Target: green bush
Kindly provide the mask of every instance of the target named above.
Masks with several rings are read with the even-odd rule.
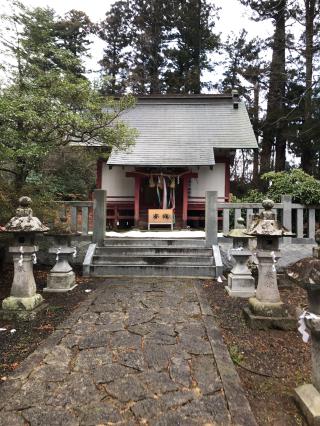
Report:
[[[232,202],[262,202],[264,199],[269,198],[276,202],[281,202],[281,195],[291,195],[293,202],[300,203],[306,205],[316,205],[320,204],[320,182],[300,169],[294,169],[290,171],[276,172],[270,172],[263,175],[261,179],[268,181],[269,187],[266,193],[262,193],[255,189],[250,191],[244,196],[240,198],[233,196],[232,198]]]
[[[300,169],[294,169],[287,172],[271,172],[267,173],[262,176],[263,179],[269,181],[268,197],[272,199],[276,202],[281,202],[281,195],[291,195],[293,202],[309,205],[318,205],[320,202],[320,182]]]

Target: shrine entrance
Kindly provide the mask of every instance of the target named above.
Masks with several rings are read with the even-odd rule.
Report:
[[[197,177],[197,173],[194,173],[185,168],[137,168],[135,172],[128,172],[126,177],[135,177],[135,194],[134,198],[135,208],[135,225],[143,228],[147,227],[148,221],[148,209],[172,209],[175,216],[175,225],[179,227],[185,227],[187,222],[187,214],[190,178]]]

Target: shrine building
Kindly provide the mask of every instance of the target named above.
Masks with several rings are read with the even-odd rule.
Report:
[[[135,107],[124,112],[120,118],[130,126],[137,129],[138,133],[135,144],[126,150],[113,149],[107,161],[99,160],[97,174],[97,188],[107,190],[107,221],[111,227],[128,227],[133,226],[144,228],[148,225],[148,209],[172,209],[175,217],[175,226],[184,228],[188,226],[195,227],[204,226],[205,206],[205,191],[218,191],[219,201],[229,201],[230,191],[230,169],[237,149],[257,149],[257,143],[245,105],[239,99],[236,91],[229,95],[154,95],[138,97]]]

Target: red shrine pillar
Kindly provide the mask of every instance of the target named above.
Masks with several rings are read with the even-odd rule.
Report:
[[[184,177],[183,175],[183,194],[182,213],[182,224],[183,228],[186,228],[187,226],[188,205],[188,193],[190,177],[189,175],[185,175]]]
[[[134,223],[136,227],[138,226],[140,218],[140,196],[141,180],[141,176],[137,175],[135,177],[135,185],[134,204]]]

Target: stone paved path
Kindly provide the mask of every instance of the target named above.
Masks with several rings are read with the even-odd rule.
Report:
[[[256,425],[229,356],[213,321],[211,310],[202,293],[202,284],[196,280],[162,279],[123,279],[102,281],[101,288],[88,296],[88,300],[79,307],[64,324],[38,348],[0,389],[0,425],[12,426],[29,424],[42,426],[61,425],[65,426],[84,425],[197,425]]]

